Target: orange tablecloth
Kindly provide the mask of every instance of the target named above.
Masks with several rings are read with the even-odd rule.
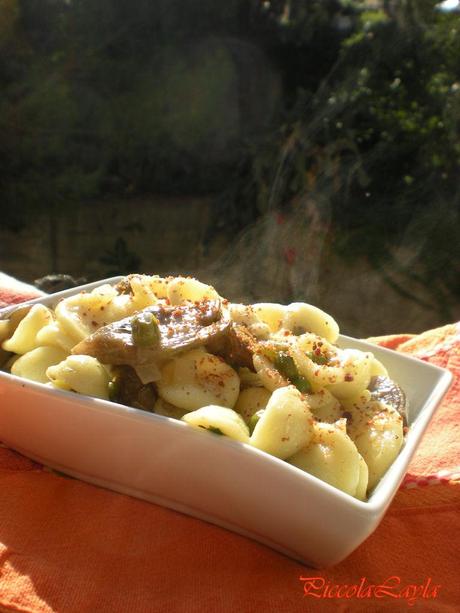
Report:
[[[248,612],[371,611],[402,610],[443,612],[458,611],[460,600],[458,564],[460,419],[460,325],[452,325],[417,336],[397,336],[378,339],[379,343],[451,369],[456,379],[428,431],[400,490],[377,531],[343,563],[321,572],[304,566],[250,540],[182,514],[54,474],[14,452],[0,447],[0,610],[45,613],[124,612]],[[8,292],[0,290],[0,299],[8,303]]]

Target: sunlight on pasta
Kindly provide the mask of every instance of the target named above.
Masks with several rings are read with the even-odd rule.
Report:
[[[107,324],[121,319],[134,313],[137,309],[131,294],[117,294],[112,286],[105,285],[88,293],[78,294],[60,301],[56,307],[55,312],[57,320],[64,331],[76,344],[87,337],[100,327]]]
[[[49,367],[45,373],[54,386],[58,388],[104,399],[109,399],[108,387],[110,379],[106,370],[102,364],[100,364],[96,358],[84,355],[71,355],[57,365]]]
[[[326,383],[326,386],[333,395],[339,399],[344,399],[352,397],[361,391],[367,388],[370,382],[371,374],[371,367],[374,358],[372,354],[350,349],[344,349],[341,353],[337,376]]]
[[[370,373],[371,377],[377,376],[381,376],[388,377],[389,375],[387,370],[385,366],[377,359],[373,356],[373,358],[371,361],[370,369]]]
[[[320,309],[312,305],[301,303],[292,303],[286,307],[281,327],[290,330],[297,335],[307,332],[311,332],[320,336],[332,343],[336,342],[339,334],[339,327],[332,317]]]
[[[228,307],[229,316],[232,321],[238,324],[243,325],[258,339],[268,339],[271,331],[269,325],[265,323],[260,319],[259,319],[251,305],[235,304],[230,304]]]
[[[50,346],[40,346],[24,354],[14,361],[11,367],[11,373],[17,376],[38,382],[44,383],[48,383],[49,379],[46,374],[48,368],[53,365],[57,364],[65,359],[68,353],[61,348]]]
[[[172,305],[179,305],[187,301],[193,302],[207,300],[217,300],[219,297],[214,288],[195,279],[184,277],[177,277],[168,284],[167,291],[167,297]]]
[[[294,386],[289,386],[276,390],[271,396],[265,410],[256,424],[250,440],[252,446],[284,460],[309,443],[313,433],[313,419],[307,401]]]
[[[36,340],[39,345],[54,346],[62,349],[68,352],[69,354],[75,343],[74,339],[64,332],[62,325],[59,321],[53,321],[46,325],[37,332]]]
[[[284,305],[273,303],[257,303],[253,305],[254,312],[261,321],[269,326],[271,332],[276,332],[281,329],[286,309]]]
[[[157,299],[166,299],[168,295],[168,285],[171,279],[161,277],[157,275],[148,276],[146,275],[142,275],[143,281],[149,288],[154,294]]]
[[[135,310],[140,310],[156,303],[158,299],[152,287],[148,282],[148,277],[144,279],[142,275],[132,275],[129,282],[132,293],[132,303]]]
[[[30,310],[24,318],[20,322],[10,339],[5,340],[2,345],[2,349],[19,354],[24,354],[39,346],[37,339],[37,335],[41,329],[52,321],[53,317],[51,311],[46,307],[37,303]]]
[[[200,349],[190,351],[167,363],[161,371],[161,378],[158,382],[158,389],[160,397],[173,405],[186,410],[191,411],[207,405],[214,404],[230,408],[234,407],[239,394],[239,379],[235,370],[221,359]]]

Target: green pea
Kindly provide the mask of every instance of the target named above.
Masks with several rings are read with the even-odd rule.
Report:
[[[132,336],[134,344],[140,346],[145,347],[153,345],[159,342],[160,338],[159,322],[153,314],[149,312],[141,312],[133,317],[131,322],[132,330]]]

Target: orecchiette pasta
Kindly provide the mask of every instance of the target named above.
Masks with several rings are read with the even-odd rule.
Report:
[[[36,338],[37,344],[45,346],[54,346],[60,348],[69,353],[75,344],[74,340],[68,335],[64,331],[61,324],[57,321],[53,321],[46,325],[38,331]]]
[[[315,418],[319,421],[329,423],[334,423],[343,415],[343,408],[338,400],[330,391],[325,388],[321,388],[316,392],[309,395],[308,400],[311,411]]]
[[[212,287],[192,278],[181,277],[177,277],[168,284],[167,295],[171,304],[176,305],[182,304],[185,301],[190,301],[192,302],[206,300],[217,300],[219,297],[216,291]]]
[[[297,302],[286,306],[269,302],[250,305],[231,303],[220,297],[214,288],[193,278],[135,274],[127,276],[115,285],[105,284],[87,292],[81,292],[59,301],[53,310],[39,304],[17,308],[0,321],[0,361],[13,375],[61,389],[113,401],[183,421],[193,427],[225,436],[282,459],[363,501],[397,456],[403,442],[404,393],[390,378],[384,365],[369,352],[341,348],[338,343],[339,327],[332,317],[317,307]]]
[[[141,275],[134,275],[130,280],[130,287],[132,291],[132,301],[135,306],[135,310],[140,310],[154,304],[158,299],[153,288],[150,283],[146,282],[146,279],[143,279]]]
[[[279,388],[285,387],[289,383],[274,366],[272,362],[266,357],[257,353],[253,357],[253,364],[259,378],[265,388],[272,392]]]
[[[282,328],[286,307],[282,305],[274,303],[258,303],[253,305],[253,309],[259,320],[268,325],[271,332],[277,332]]]
[[[352,397],[364,389],[369,385],[371,376],[371,367],[373,358],[373,354],[350,349],[346,349],[341,352],[338,374],[336,380],[326,385],[330,392],[340,400]]]
[[[96,358],[84,355],[71,355],[64,360],[57,364],[48,368],[46,374],[54,386],[61,389],[74,391],[79,393],[104,399],[109,399],[109,376],[104,366],[100,364]]]
[[[74,344],[87,337],[93,330],[95,326],[91,327],[91,321],[97,321],[92,319],[86,323],[83,314],[94,310],[95,297],[90,294],[86,294],[82,296],[73,296],[59,302],[55,309],[55,316],[61,328],[72,340]]]
[[[243,418],[248,423],[257,412],[265,409],[271,396],[270,392],[265,387],[248,387],[240,392],[239,396],[234,408]]]
[[[38,347],[37,336],[38,332],[46,325],[52,321],[52,313],[48,308],[39,304],[37,304],[32,307],[27,315],[22,319],[11,337],[3,342],[2,346],[4,350],[20,354],[24,354]]]
[[[97,329],[102,326],[121,319],[136,312],[138,309],[134,300],[134,294],[117,294],[113,287],[104,285],[91,292],[70,297],[59,302],[55,309],[56,318],[65,334],[72,338],[75,344],[86,338]]]
[[[231,320],[236,323],[244,325],[257,339],[267,339],[270,335],[270,329],[269,325],[260,320],[257,316],[252,306],[239,304],[230,304],[228,309]]]
[[[256,424],[250,440],[251,444],[255,447],[282,459],[287,459],[309,443],[313,433],[313,418],[306,400],[293,385],[275,390],[272,394],[264,411]]]
[[[378,360],[373,356],[372,355],[372,359],[370,369],[370,373],[371,377],[377,376],[381,376],[388,377],[388,372],[384,365]]]
[[[360,497],[367,488],[366,470],[361,461],[362,459],[355,445],[349,436],[344,432],[342,428],[334,424],[326,424],[318,422],[313,427],[313,435],[311,443],[289,458],[288,462],[353,496],[359,491]]]
[[[347,403],[347,407],[350,417],[349,433],[369,468],[369,489],[373,488],[392,463],[400,451],[403,441],[403,420],[400,414],[392,407],[380,401],[373,401],[367,392],[354,401]]]
[[[49,367],[57,364],[64,360],[69,353],[59,347],[47,346],[40,346],[24,354],[14,361],[11,367],[11,373],[17,376],[43,383],[48,383],[49,379],[46,374]]]
[[[198,428],[206,429],[217,434],[225,435],[238,441],[246,443],[249,442],[249,433],[248,428],[241,416],[236,412],[230,409],[217,405],[209,405],[185,414],[181,419],[189,424]]]
[[[168,278],[163,278],[157,275],[149,276],[141,275],[143,284],[147,285],[153,292],[157,299],[166,299],[168,295],[168,288],[170,281]]]
[[[361,455],[360,460],[359,473],[359,477],[357,486],[356,491],[354,495],[357,499],[362,500],[366,499],[367,492],[369,485],[369,470],[367,465],[363,457]]]
[[[0,320],[0,342],[2,342],[6,339],[8,338],[10,331],[10,322],[7,320]]]
[[[263,383],[257,373],[253,371],[246,367],[240,367],[237,372],[240,379],[240,385],[241,391],[249,387],[264,387]]]
[[[337,324],[333,318],[320,309],[312,305],[301,303],[294,303],[286,307],[281,327],[293,331],[295,335],[311,332],[320,336],[332,343],[336,342],[339,334],[339,329]]]
[[[160,397],[172,404],[187,411],[191,411],[207,405],[214,404],[230,408],[234,406],[237,400],[239,392],[239,379],[235,370],[219,358],[200,349],[196,349],[185,353],[165,364],[161,372],[161,378],[157,384]]]

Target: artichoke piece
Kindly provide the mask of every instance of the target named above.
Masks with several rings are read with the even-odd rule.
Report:
[[[223,319],[219,301],[202,301],[204,302],[175,306],[158,304],[142,310],[134,315],[104,326],[82,341],[71,351],[76,354],[85,354],[98,358],[103,364],[136,366],[170,358],[179,352],[207,344],[211,340],[224,334],[229,326],[229,320]],[[138,321],[151,315],[155,320],[155,336],[158,331],[157,342],[143,344],[136,342]]]

